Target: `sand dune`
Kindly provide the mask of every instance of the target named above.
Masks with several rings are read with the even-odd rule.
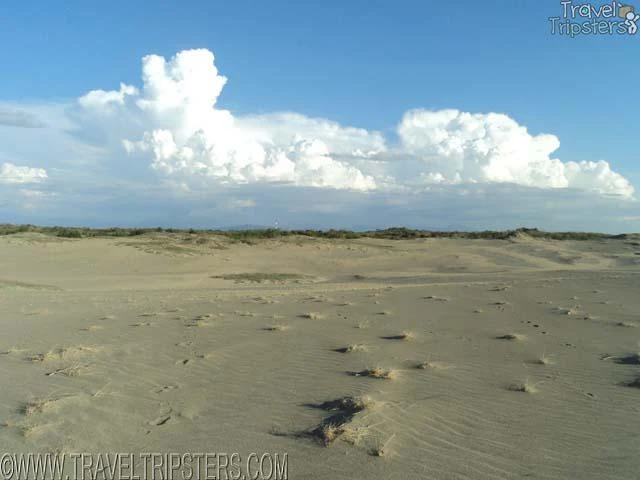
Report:
[[[559,241],[521,236],[508,240],[433,239],[400,240],[294,238],[265,240],[248,245],[217,236],[149,234],[129,239],[64,239],[31,233],[0,237],[0,445],[8,452],[51,451],[86,452],[288,452],[290,478],[311,479],[397,478],[470,479],[637,479],[640,471],[639,359],[640,343],[640,246],[624,240]]]

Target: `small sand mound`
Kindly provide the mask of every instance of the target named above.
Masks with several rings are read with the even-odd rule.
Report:
[[[354,428],[348,425],[359,412],[375,407],[375,402],[369,397],[346,397],[335,400],[328,401],[318,404],[313,404],[309,406],[331,412],[331,415],[326,418],[316,427],[305,434],[317,439],[325,446],[330,446],[336,439],[341,438],[350,443],[354,444],[358,442],[366,432],[366,429],[360,428]]]
[[[347,353],[362,352],[367,350],[367,346],[363,344],[351,344],[347,346],[335,349],[333,350],[336,352],[343,353]]]
[[[374,378],[379,379],[384,379],[388,380],[397,378],[397,371],[392,369],[386,369],[379,367],[373,368],[355,372],[350,372],[351,375],[358,377],[362,376]]]
[[[37,354],[27,357],[27,360],[38,363],[53,361],[70,360],[99,352],[102,348],[100,347],[78,346],[76,347],[60,348],[51,350],[44,354]]]
[[[394,433],[384,442],[378,441],[376,445],[370,452],[371,455],[377,457],[384,457],[388,452],[388,447],[391,442],[394,438],[396,434]]]
[[[631,328],[637,328],[638,326],[636,323],[632,322],[624,321],[620,321],[622,322],[618,322],[616,325],[620,327]]]
[[[489,291],[494,292],[506,291],[507,289],[511,288],[511,285],[505,285],[501,286],[496,286],[490,289],[489,290]]]
[[[581,306],[577,305],[570,308],[561,307],[557,307],[555,310],[558,314],[570,316],[580,315],[580,307]]]
[[[516,392],[529,393],[535,393],[538,391],[535,384],[530,383],[528,380],[524,382],[517,382],[512,384],[508,386],[508,390]]]
[[[404,331],[401,333],[396,335],[384,336],[380,337],[383,339],[390,340],[402,340],[407,341],[414,340],[416,337],[414,333],[410,331]]]
[[[495,337],[495,339],[502,340],[517,341],[521,341],[525,339],[525,335],[514,333],[509,333],[511,334],[506,334]]]
[[[79,365],[73,365],[66,367],[57,369],[47,373],[46,376],[52,376],[59,375],[67,377],[76,377],[81,375],[86,368],[85,366]]]
[[[451,367],[442,362],[433,361],[427,360],[428,361],[423,361],[416,364],[415,364],[414,368],[419,369],[425,370],[430,369],[436,370],[437,369],[444,369],[449,368]]]
[[[212,322],[207,320],[207,317],[200,316],[185,322],[185,326],[190,328],[195,327],[208,327],[213,325],[213,323]]]
[[[74,395],[66,395],[68,396],[54,397],[44,398],[31,401],[27,402],[21,407],[20,411],[23,415],[29,417],[38,414],[44,413],[55,408],[60,405],[63,401],[67,399],[71,399]]]
[[[288,330],[290,327],[286,325],[276,324],[264,327],[263,330],[268,331],[276,332],[280,332]]]
[[[448,302],[451,300],[447,297],[442,297],[434,295],[431,295],[423,297],[423,299],[431,300],[441,302]]]
[[[550,355],[543,354],[533,362],[534,363],[540,365],[553,365],[554,363]]]
[[[1,355],[9,355],[18,354],[26,351],[24,350],[26,349],[22,349],[15,347],[11,347],[6,350],[2,352],[0,352]]]

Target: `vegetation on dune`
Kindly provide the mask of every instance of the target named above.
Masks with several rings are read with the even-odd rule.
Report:
[[[266,273],[255,272],[251,273],[246,273],[228,274],[212,276],[212,278],[217,278],[227,280],[232,280],[238,283],[251,282],[255,283],[270,282],[277,282],[279,283],[289,281],[296,281],[306,278],[302,275],[289,273]]]
[[[442,231],[422,230],[397,227],[374,231],[328,230],[282,230],[273,228],[241,230],[205,230],[164,228],[96,228],[74,227],[44,227],[32,225],[20,225],[2,224],[0,228],[0,235],[7,235],[30,232],[67,238],[116,237],[128,237],[158,233],[169,233],[209,235],[217,235],[226,237],[233,241],[250,244],[258,240],[269,239],[275,239],[295,236],[330,239],[347,239],[374,238],[392,240],[435,238],[488,239],[507,240],[523,234],[536,238],[559,240],[589,240],[628,239],[633,237],[627,234],[613,235],[590,232],[547,232],[532,228],[520,228],[512,230],[496,231]]]

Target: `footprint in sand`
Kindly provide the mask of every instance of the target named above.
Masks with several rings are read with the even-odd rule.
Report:
[[[167,406],[160,409],[157,417],[147,423],[150,425],[153,426],[161,426],[166,424],[172,417],[173,409]]]
[[[154,426],[160,426],[164,425],[171,419],[171,415],[162,415],[149,422],[149,425]]]
[[[93,346],[73,346],[75,347],[57,348],[45,353],[40,353],[32,355],[26,357],[26,360],[35,363],[47,363],[53,361],[67,361],[74,360],[87,355],[92,355],[101,351],[103,347]]]

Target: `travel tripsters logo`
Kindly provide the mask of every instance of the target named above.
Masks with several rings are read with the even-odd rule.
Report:
[[[575,3],[571,0],[560,0],[561,16],[548,17],[551,25],[551,33],[555,35],[566,35],[572,37],[584,35],[622,35],[635,36],[638,31],[640,16],[635,10],[633,6],[620,3],[616,1],[609,3],[597,5],[593,3]]]

